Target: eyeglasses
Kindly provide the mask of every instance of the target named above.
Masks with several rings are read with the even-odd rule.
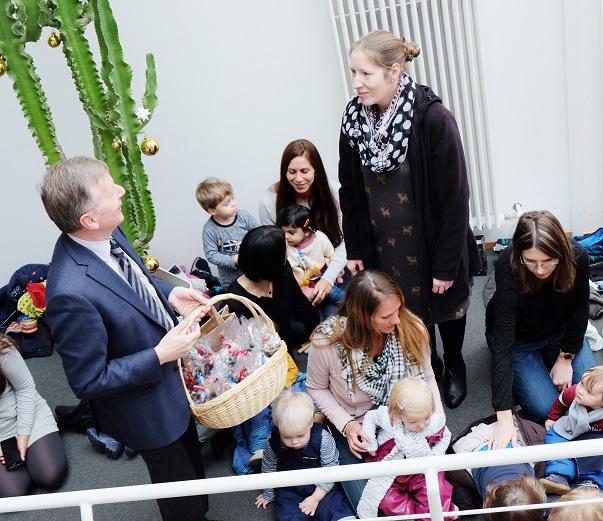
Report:
[[[523,256],[521,256],[521,263],[529,269],[536,269],[540,267],[545,270],[551,269],[557,266],[560,261],[557,259],[551,259],[541,262],[529,260],[527,261],[523,259]]]

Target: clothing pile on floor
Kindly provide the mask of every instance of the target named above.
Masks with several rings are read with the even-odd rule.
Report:
[[[27,264],[18,269],[11,277],[7,285],[0,288],[0,331],[13,339],[17,345],[23,358],[50,356],[52,352],[52,342],[49,328],[44,319],[46,304],[46,282],[49,266],[48,264]]]
[[[593,233],[583,236],[573,236],[572,238],[586,249],[589,257],[589,268],[591,287],[590,291],[589,312],[589,318],[595,320],[603,317],[603,228],[600,228]]]

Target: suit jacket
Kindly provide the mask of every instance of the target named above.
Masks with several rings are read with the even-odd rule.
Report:
[[[96,427],[129,447],[139,450],[148,450],[165,446],[177,440],[187,428],[190,418],[190,410],[176,362],[160,364],[154,349],[166,332],[134,290],[96,254],[62,234],[56,244],[48,276],[46,315],[70,386],[77,397],[89,401]],[[167,298],[173,286],[152,277],[121,231],[117,229],[113,234],[114,239],[139,266],[155,288],[171,318],[177,319]]]

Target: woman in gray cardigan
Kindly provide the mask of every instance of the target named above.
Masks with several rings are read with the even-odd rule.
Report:
[[[17,445],[23,464],[11,470],[6,467],[4,455],[0,455],[0,497],[8,497],[26,495],[30,493],[33,486],[37,486],[52,490],[58,489],[64,481],[67,474],[67,463],[55,420],[45,400],[38,394],[32,377],[23,359],[8,336],[0,334],[0,440],[16,437]]]

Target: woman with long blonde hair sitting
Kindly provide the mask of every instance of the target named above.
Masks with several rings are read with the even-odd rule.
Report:
[[[307,371],[307,388],[316,405],[330,422],[340,455],[340,464],[358,463],[366,457],[367,450],[361,438],[370,439],[362,429],[363,415],[369,410],[388,403],[391,387],[399,380],[409,376],[414,376],[424,379],[433,393],[437,412],[444,414],[439,391],[430,361],[429,335],[421,320],[404,306],[404,295],[390,277],[378,270],[362,270],[351,280],[337,314],[327,319],[316,328],[309,351]],[[364,486],[364,481],[347,481],[342,484],[352,505],[356,507]]]

